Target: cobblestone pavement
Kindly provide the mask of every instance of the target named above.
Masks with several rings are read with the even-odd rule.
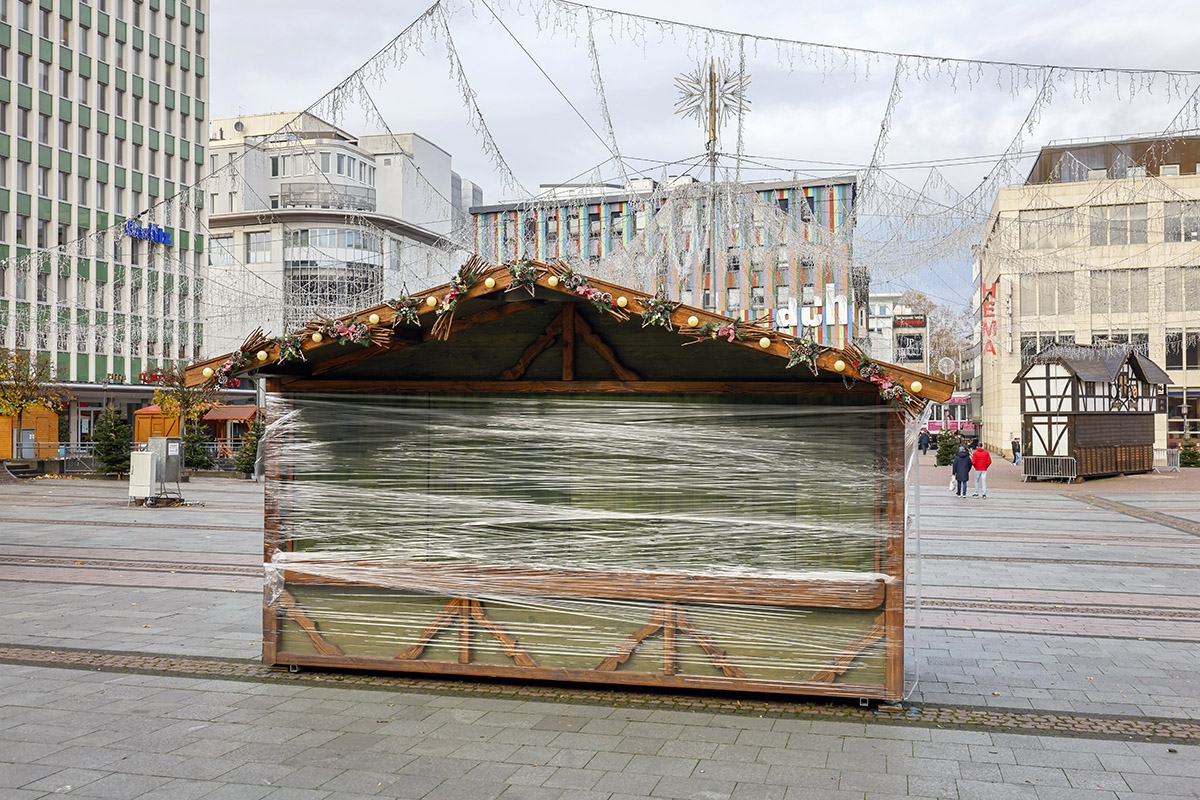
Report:
[[[578,798],[861,798],[909,797],[1077,799],[1200,798],[1200,670],[1196,665],[1200,538],[1176,521],[1196,522],[1193,475],[1143,476],[1073,486],[1020,484],[1010,464],[993,466],[988,500],[955,500],[940,484],[946,470],[923,469],[922,536],[909,539],[910,562],[909,700],[898,709],[863,709],[848,704],[451,681],[333,672],[280,673],[258,664],[261,491],[252,483],[210,480],[184,486],[191,508],[126,509],[123,485],[92,481],[41,481],[0,488],[0,797],[175,798]]]

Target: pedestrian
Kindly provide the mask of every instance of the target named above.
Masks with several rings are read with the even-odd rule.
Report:
[[[971,463],[975,470],[975,490],[974,497],[980,497],[982,491],[982,498],[987,498],[987,471],[991,464],[991,457],[989,452],[983,447],[977,447],[971,457]]]
[[[967,486],[972,466],[972,461],[965,445],[960,445],[951,466],[953,475],[956,482],[956,492],[957,496],[965,498],[966,494]]]
[[[1014,436],[1011,443],[1013,456],[1013,464],[1016,465],[1020,463],[1021,459],[1021,445],[1019,439],[1015,436]]]
[[[922,455],[927,455],[930,444],[930,435],[927,429],[922,428],[918,437],[918,446],[920,449]]]

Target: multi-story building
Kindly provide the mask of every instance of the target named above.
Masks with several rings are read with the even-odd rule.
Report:
[[[561,259],[595,275],[651,291],[660,288],[685,303],[746,320],[770,315],[780,329],[803,329],[822,342],[843,345],[866,331],[867,279],[852,269],[849,246],[855,185],[853,177],[808,181],[711,186],[683,175],[660,183],[649,179],[632,180],[628,186],[597,184],[546,186],[536,200],[473,207],[476,252],[495,263],[525,258],[542,261]],[[722,244],[709,254],[709,232],[715,225]]]
[[[1048,145],[1041,151],[1024,185],[1002,189],[994,204],[974,269],[979,286],[977,354],[983,395],[983,435],[985,443],[1002,450],[1021,429],[1019,385],[1012,382],[1024,363],[1051,344],[1131,344],[1167,370],[1170,380],[1167,415],[1157,417],[1157,445],[1182,437],[1186,428],[1196,435],[1200,389],[1200,156],[1200,136],[1067,141]]]
[[[890,363],[903,365],[924,373],[930,373],[930,358],[927,321],[925,315],[915,313],[914,309],[900,303],[902,293],[871,293],[868,320],[868,336],[865,342],[866,351],[875,359]]]
[[[70,390],[69,439],[86,440],[103,402],[124,402],[130,410],[150,400],[150,374],[197,357],[203,344],[200,309],[205,217],[202,199],[189,187],[202,176],[207,138],[207,0],[39,0],[0,0],[0,347],[30,351],[50,361]]]
[[[207,196],[211,234],[209,245],[207,341],[211,354],[236,349],[249,329],[260,326],[277,334],[297,329],[318,315],[342,315],[398,295],[407,279],[421,285],[450,274],[466,256],[466,250],[455,247],[455,220],[464,223],[469,202],[482,201],[482,190],[452,171],[450,154],[416,134],[356,136],[309,113],[291,112],[214,119],[209,154]]]

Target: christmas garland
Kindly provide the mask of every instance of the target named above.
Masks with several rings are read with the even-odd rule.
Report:
[[[302,348],[303,340],[302,336],[295,334],[287,334],[275,337],[274,341],[278,347],[277,363],[284,364],[293,361],[305,361],[306,359]]]
[[[360,321],[356,318],[346,322],[322,316],[308,323],[306,330],[310,339],[319,342],[325,339],[340,345],[352,344],[367,347],[373,345],[382,346],[387,343],[388,335],[386,331],[372,327],[369,323]]]
[[[611,293],[593,287],[588,281],[586,277],[565,266],[563,266],[558,278],[563,287],[588,301],[599,310],[608,312],[622,320],[628,320],[628,315],[616,303]]]
[[[880,398],[894,405],[898,410],[901,406],[908,406],[917,402],[915,398],[903,387],[902,383],[883,371],[882,367],[859,350],[855,354],[856,360],[851,361],[861,377],[878,386]]]
[[[511,277],[511,288],[525,288],[533,297],[537,281],[547,270],[538,268],[532,261],[525,260],[509,264],[507,268]]]
[[[450,289],[443,297],[436,311],[437,319],[432,327],[431,332],[434,338],[444,341],[449,338],[454,313],[460,297],[464,294],[476,283],[485,264],[475,256],[460,268],[453,281]]]
[[[785,340],[789,348],[789,360],[785,368],[789,369],[798,364],[804,364],[809,368],[814,376],[818,375],[817,357],[824,348],[812,338],[796,338],[789,340]]]
[[[672,314],[682,303],[667,300],[665,293],[660,291],[656,296],[643,299],[642,303],[644,308],[641,314],[643,328],[652,325],[664,327],[669,331],[673,331]]]
[[[395,312],[392,325],[394,330],[400,324],[420,327],[419,310],[420,302],[405,293],[394,300],[385,302]]]
[[[746,333],[742,324],[734,321],[722,322],[709,321],[695,327],[681,327],[680,334],[692,336],[693,340],[685,343],[685,346],[709,340],[718,340],[723,339],[729,342],[742,341],[746,339]]]

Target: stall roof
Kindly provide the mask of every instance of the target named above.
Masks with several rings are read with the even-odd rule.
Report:
[[[208,421],[240,421],[253,419],[258,412],[258,407],[253,405],[230,405],[226,406],[216,406],[207,412],[202,419]]]
[[[1035,355],[1028,365],[1020,370],[1013,382],[1018,384],[1033,364],[1059,363],[1080,380],[1104,383],[1113,381],[1124,364],[1128,361],[1138,376],[1148,384],[1172,384],[1171,378],[1158,365],[1130,345],[1053,345]]]
[[[304,330],[273,339],[256,330],[237,351],[188,367],[188,385],[221,384],[246,373],[277,379],[281,391],[419,391],[625,393],[710,392],[733,391],[731,384],[776,393],[804,391],[814,383],[822,393],[839,394],[851,379],[866,382],[851,389],[891,392],[912,412],[928,400],[945,401],[954,389],[949,381],[869,359],[853,345],[837,347],[773,330],[767,321],[745,322],[669,301],[664,297],[576,273],[565,264],[524,261],[495,267],[473,258],[459,270],[454,281],[339,318],[314,320]]]

